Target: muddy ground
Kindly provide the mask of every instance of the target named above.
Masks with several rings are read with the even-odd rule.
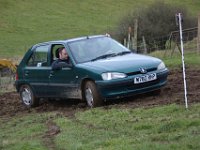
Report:
[[[115,107],[129,108],[148,107],[152,107],[160,105],[164,105],[174,103],[184,105],[184,94],[182,74],[182,69],[175,69],[170,71],[168,78],[168,84],[162,88],[162,91],[160,95],[145,94],[124,99],[116,100],[111,101],[104,104],[103,108],[107,109]],[[30,113],[34,112],[38,113],[43,112],[51,112],[55,111],[63,114],[68,117],[73,117],[76,112],[80,111],[84,111],[89,109],[86,104],[77,100],[76,101],[72,100],[57,100],[53,101],[43,100],[39,107],[29,109],[23,106],[20,100],[18,93],[14,92],[5,93],[0,95],[0,117],[12,117],[21,114],[21,115]],[[187,85],[188,95],[187,93],[188,99],[188,104],[200,102],[200,68],[187,68],[186,71]]]

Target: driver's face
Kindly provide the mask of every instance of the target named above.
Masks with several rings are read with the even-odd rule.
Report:
[[[66,49],[63,49],[60,54],[60,59],[64,60],[68,59],[68,55],[66,51]]]

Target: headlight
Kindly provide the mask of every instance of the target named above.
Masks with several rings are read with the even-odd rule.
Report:
[[[157,70],[160,70],[166,68],[164,63],[162,62],[158,65]]]
[[[115,72],[108,72],[106,73],[102,73],[102,75],[101,75],[103,80],[109,80],[123,78],[127,77],[127,75],[123,73]]]

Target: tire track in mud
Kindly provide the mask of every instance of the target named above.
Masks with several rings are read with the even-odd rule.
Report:
[[[50,150],[59,150],[57,149],[61,150],[60,149],[56,147],[56,145],[54,141],[56,135],[58,135],[61,131],[60,132],[60,127],[55,124],[57,123],[55,123],[51,120],[47,120],[46,124],[47,128],[48,129],[42,137],[43,142],[46,147]]]

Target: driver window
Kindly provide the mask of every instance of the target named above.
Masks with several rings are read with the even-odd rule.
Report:
[[[64,47],[64,45],[58,44],[54,45],[53,45],[51,50],[52,62],[56,60],[57,58],[58,60],[58,55],[57,52],[58,54],[58,49],[62,47]]]

